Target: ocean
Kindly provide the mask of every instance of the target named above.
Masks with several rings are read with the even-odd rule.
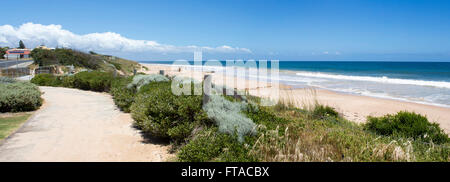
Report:
[[[393,99],[424,104],[436,105],[444,107],[450,107],[450,62],[369,62],[363,61],[359,62],[333,61],[279,61],[280,75],[280,82],[297,88],[312,87],[317,87],[343,93],[353,94],[383,98]],[[142,61],[142,63],[157,64],[172,64],[172,62],[164,61]],[[226,65],[224,61],[222,65]]]

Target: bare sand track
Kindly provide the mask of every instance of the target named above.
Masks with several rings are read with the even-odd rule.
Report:
[[[172,155],[168,154],[168,146],[161,142],[145,139],[141,135],[138,130],[132,128],[132,120],[129,114],[123,113],[116,108],[110,95],[103,93],[98,93],[65,88],[40,87],[45,102],[41,109],[36,112],[25,125],[14,134],[5,140],[0,145],[0,161],[165,161]]]

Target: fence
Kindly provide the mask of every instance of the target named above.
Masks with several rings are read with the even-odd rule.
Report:
[[[36,69],[35,69],[34,73],[37,74],[47,73],[50,74],[57,74],[58,72],[56,67],[50,66],[46,66],[44,67],[40,67]]]
[[[31,70],[28,68],[2,68],[0,71],[0,76],[7,77],[15,78],[19,77],[28,76],[26,75],[31,75]]]
[[[24,77],[23,79],[27,79],[27,75],[28,76],[32,74],[32,71],[25,65],[29,62],[32,62],[30,61],[23,61],[18,60],[14,61],[0,61],[0,76],[7,77],[15,78],[19,78]]]

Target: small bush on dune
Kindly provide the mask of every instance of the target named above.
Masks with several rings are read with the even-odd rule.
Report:
[[[193,78],[181,76],[174,76],[172,79],[172,81],[180,85],[189,84],[202,84],[202,81],[197,80]]]
[[[61,83],[60,86],[70,88],[74,88],[75,77],[73,76],[63,76],[59,79],[61,79]]]
[[[39,74],[34,76],[31,80],[31,83],[33,83],[40,86],[59,86],[61,85],[61,81],[60,78],[51,74],[45,73],[41,74]]]
[[[135,125],[146,133],[161,137],[169,138],[177,142],[182,141],[189,136],[195,125],[208,122],[206,115],[201,108],[202,100],[202,96],[177,96],[172,94],[170,90],[171,86],[171,82],[153,82],[143,87],[131,107],[132,116],[135,121]]]
[[[316,105],[313,111],[312,112],[312,116],[317,119],[325,119],[331,117],[335,118],[339,116],[339,114],[334,108],[327,106],[320,105]]]
[[[130,108],[138,91],[140,90],[140,88],[153,82],[166,82],[170,80],[162,75],[141,75],[141,74],[133,77],[129,77],[117,79],[112,82],[111,87],[111,93],[117,106],[124,112],[130,112]],[[141,92],[149,91],[148,87]]]
[[[224,133],[230,134],[232,135],[236,133],[238,137],[239,141],[243,141],[245,135],[252,135],[256,134],[255,129],[256,126],[251,119],[247,118],[241,111],[246,110],[247,108],[247,104],[238,102],[232,102],[228,100],[221,96],[211,95],[210,100],[207,104],[203,106],[203,108],[207,114],[209,118],[211,118],[219,128],[219,132]]]
[[[261,107],[257,109],[248,109],[245,113],[249,118],[253,120],[256,124],[263,125],[268,129],[274,129],[278,127],[279,126],[283,126],[291,122],[290,120],[276,116],[276,115],[269,111],[269,109],[264,107]],[[251,107],[255,107],[257,106],[249,105]]]
[[[86,72],[81,72],[75,75],[74,76],[73,85],[74,83],[74,88],[78,88],[84,90],[88,90],[100,92],[109,92],[111,86],[111,82],[115,79],[112,73],[95,71],[90,72],[84,71]]]
[[[378,134],[383,135],[391,136],[391,135],[403,137],[410,137],[416,139],[420,139],[426,141],[431,141],[435,143],[444,143],[449,141],[448,135],[440,128],[438,124],[434,123],[430,123],[426,117],[419,114],[408,112],[401,111],[394,115],[388,115],[381,117],[368,117],[368,122],[363,126],[367,130],[372,131]]]
[[[41,97],[41,93],[38,88],[34,84],[26,82],[15,82],[17,83],[0,84],[0,112],[11,112],[32,111],[38,109],[42,103]]]
[[[132,77],[128,77],[126,78],[121,78],[114,80],[111,84],[111,90],[110,92],[116,105],[123,111],[127,113],[131,112],[130,111],[130,107],[134,101],[135,93],[133,90],[127,88],[127,85],[132,82]]]
[[[162,75],[155,74],[151,75],[135,75],[132,82],[128,84],[128,89],[134,89],[138,90],[143,86],[148,84],[152,82],[168,82],[169,80],[168,78]]]
[[[107,92],[110,90],[112,81],[116,79],[115,78],[112,73],[106,72],[93,71],[91,72],[85,71],[76,74],[72,76],[57,76],[50,74],[39,74],[34,77],[31,81],[33,83],[40,86],[66,87],[71,88],[76,88],[84,90],[88,90],[100,92]]]
[[[187,144],[181,148],[177,155],[178,160],[182,162],[201,162],[214,161],[237,162],[235,161],[244,162],[250,162],[257,161],[257,159],[249,155],[249,148],[243,144],[237,141],[236,137],[231,135],[217,132],[217,128],[213,127],[202,130],[194,139]]]

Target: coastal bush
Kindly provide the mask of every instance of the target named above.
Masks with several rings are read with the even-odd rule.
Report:
[[[46,66],[51,65],[58,64],[58,62],[55,54],[53,50],[41,49],[37,48],[39,49],[33,49],[31,52],[31,56],[33,59],[35,64],[39,65],[40,66]]]
[[[134,101],[134,97],[135,97],[140,88],[152,82],[165,82],[170,80],[164,76],[160,75],[144,75],[140,74],[133,77],[123,77],[119,79],[114,80],[111,84],[111,90],[110,92],[113,96],[115,103],[122,111],[126,112],[130,112],[130,107]],[[141,92],[149,91],[149,88],[148,88]]]
[[[203,130],[198,133],[193,140],[181,148],[177,154],[177,159],[182,162],[203,162],[212,161],[235,162],[253,162],[258,160],[254,157],[249,155],[249,147],[248,147],[237,140],[236,136],[231,135],[218,132],[216,127],[211,127]]]
[[[248,109],[244,112],[248,118],[249,118],[254,122],[259,125],[263,125],[268,129],[275,129],[280,126],[283,126],[291,122],[290,120],[280,117],[277,116],[271,112],[269,108],[263,107],[258,108],[256,109],[254,105],[249,105],[249,109]]]
[[[251,119],[247,118],[242,112],[242,111],[247,109],[247,104],[243,102],[232,102],[228,100],[221,96],[215,95],[211,95],[210,100],[207,104],[203,106],[203,110],[207,113],[208,117],[212,119],[217,126],[218,126],[219,132],[224,133],[230,134],[232,135],[236,133],[240,142],[242,142],[245,135],[254,135],[256,126]]]
[[[38,87],[31,83],[25,82],[17,82],[15,83],[0,84],[0,112],[11,112],[32,111],[38,109],[42,103],[41,97],[41,93],[38,88]]]
[[[209,122],[206,115],[201,108],[202,102],[202,97],[197,95],[189,96],[184,95],[180,96],[173,95],[170,90],[171,86],[171,82],[153,82],[141,88],[140,92],[131,107],[132,116],[135,121],[135,125],[146,133],[160,137],[169,138],[176,142],[181,142],[188,137],[196,125]]]
[[[127,85],[131,83],[133,77],[125,77],[114,80],[111,84],[111,88],[110,92],[116,105],[117,105],[119,109],[127,113],[131,112],[130,111],[130,107],[134,101],[135,93],[133,90],[127,88]]]
[[[120,70],[119,74],[129,75],[133,73],[135,69],[139,69],[140,65],[136,62],[115,57],[106,55],[94,54],[86,53],[79,51],[71,49],[63,48],[59,48],[51,50],[37,48],[30,52],[35,64],[40,66],[61,65],[74,65],[72,66],[94,70],[112,72]]]
[[[56,87],[61,85],[61,83],[62,83],[60,78],[51,74],[46,73],[42,73],[42,74],[35,75],[31,80],[31,83],[33,83],[40,86],[51,86]]]
[[[317,119],[322,119],[331,118],[329,117],[337,118],[339,115],[339,113],[333,108],[329,106],[318,105],[317,104],[312,112],[312,116]]]
[[[54,50],[39,49],[35,49],[31,52],[31,56],[32,56],[36,64],[40,66],[46,66],[58,64],[65,65],[73,65],[79,67],[83,67],[91,69],[98,69],[103,61],[98,56],[84,53],[79,51],[63,48],[58,48]]]
[[[115,67],[115,69],[120,70],[122,69],[121,64],[115,62],[109,61],[107,62]]]
[[[80,67],[83,67],[95,70],[99,68],[102,61],[98,56],[87,54],[80,51],[73,50],[71,49],[62,48],[58,49],[55,49],[54,52],[57,59],[62,65],[72,65]]]
[[[75,80],[75,77],[72,75],[68,76],[64,76],[60,77],[61,82],[60,86],[70,88],[74,88],[75,82],[74,84]]]
[[[174,82],[181,85],[188,84],[192,84],[190,83],[197,84],[201,84],[202,82],[193,78],[189,77],[179,76],[175,76],[172,78],[173,82]]]
[[[382,117],[368,117],[368,122],[364,126],[366,130],[372,131],[376,133],[381,135],[407,137],[418,139],[425,141],[431,141],[435,143],[445,143],[449,141],[448,135],[441,129],[437,123],[430,123],[426,117],[416,113],[412,112],[401,111],[394,115],[386,115]]]
[[[0,84],[13,83],[17,82],[16,81],[15,79],[7,77],[1,77],[0,75]]]
[[[202,82],[189,77],[175,76],[173,77],[171,77],[171,83],[172,83],[171,87],[172,91],[175,95],[190,94],[198,95],[202,94],[203,85]]]
[[[89,71],[85,71],[76,74],[72,76],[57,76],[50,74],[45,73],[36,75],[31,81],[33,83],[40,86],[66,87],[69,88],[76,88],[84,90],[88,90],[100,92],[106,92],[110,91],[112,81],[116,79],[115,78],[112,73],[96,71],[87,72]]]
[[[112,73],[95,71],[90,71],[92,72],[84,71],[86,72],[81,72],[74,75],[73,82],[74,85],[73,88],[78,88],[84,90],[88,90],[100,92],[109,92],[109,91],[111,87],[111,83],[114,79],[114,75]]]
[[[154,75],[135,75],[131,83],[128,84],[128,89],[133,89],[138,90],[143,86],[148,84],[152,82],[168,82],[169,80],[168,78],[162,75],[156,74],[152,74]]]

